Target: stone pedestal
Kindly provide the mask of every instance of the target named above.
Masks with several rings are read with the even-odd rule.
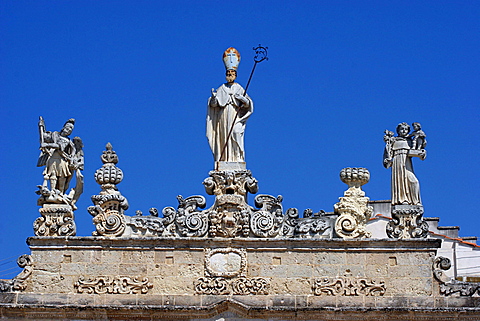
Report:
[[[74,215],[72,207],[66,204],[43,204],[42,208],[39,209],[41,216],[35,220],[33,225],[35,236],[72,236],[76,235],[76,226],[74,220]]]
[[[387,224],[386,229],[387,235],[392,238],[398,238],[402,239],[409,238],[423,238],[427,237],[429,228],[428,223],[423,220],[423,205],[394,205],[392,208],[392,220]]]

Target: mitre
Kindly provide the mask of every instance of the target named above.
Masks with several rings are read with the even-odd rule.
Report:
[[[223,55],[223,59],[226,70],[237,70],[238,66],[240,62],[240,54],[236,48],[230,47],[225,51]]]

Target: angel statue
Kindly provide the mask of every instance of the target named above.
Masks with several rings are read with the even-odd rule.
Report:
[[[45,166],[43,173],[43,184],[38,186],[40,190],[36,193],[42,196],[39,201],[39,205],[47,203],[65,203],[73,206],[76,202],[83,191],[83,176],[81,172],[84,168],[83,143],[80,137],[75,137],[72,141],[69,137],[74,128],[75,120],[72,118],[66,121],[60,132],[54,131],[46,131],[44,120],[41,116],[38,124],[40,136],[40,147],[41,153],[38,160],[37,167]],[[68,189],[73,176],[76,178],[75,187],[67,194]]]

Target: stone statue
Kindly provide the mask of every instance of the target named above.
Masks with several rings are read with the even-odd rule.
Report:
[[[392,205],[421,205],[419,182],[414,173],[411,158],[418,157],[424,160],[427,152],[423,149],[413,149],[414,140],[410,139],[415,135],[409,135],[410,127],[407,123],[403,122],[398,125],[396,129],[398,136],[394,137],[392,132],[386,131],[384,137],[386,144],[384,155],[383,163],[386,168],[392,167],[392,178],[391,182],[392,194]],[[420,143],[420,147],[425,145]],[[417,145],[420,141],[416,140]]]
[[[211,96],[208,101],[207,114],[206,134],[213,154],[215,162],[245,162],[244,135],[246,122],[253,111],[253,102],[250,97],[246,94],[242,86],[235,82],[237,75],[237,70],[240,59],[240,53],[234,48],[228,48],[224,53],[223,58],[226,70],[226,83],[221,85],[216,91],[212,88]]]
[[[73,118],[66,121],[60,132],[54,131],[55,132],[46,131],[44,121],[41,116],[39,121],[40,143],[40,147],[41,153],[39,157],[37,167],[45,166],[43,173],[44,180],[42,185],[39,186],[40,190],[36,192],[44,197],[40,203],[64,203],[72,205],[76,202],[83,191],[83,176],[81,172],[84,168],[83,143],[79,137],[75,137],[72,141],[68,136],[72,133],[75,122]],[[76,186],[67,194],[70,182],[74,175],[76,178]],[[47,187],[50,182],[50,188]]]

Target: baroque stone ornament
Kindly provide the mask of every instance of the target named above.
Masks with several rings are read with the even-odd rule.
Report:
[[[251,214],[250,226],[254,235],[260,237],[274,237],[280,234],[284,219],[282,204],[283,197],[279,196],[276,198],[269,195],[257,195],[255,198],[255,207],[261,207],[261,209]]]
[[[94,176],[97,183],[101,185],[102,191],[97,195],[93,195],[91,198],[94,205],[88,208],[88,212],[93,216],[93,220],[96,230],[92,234],[95,236],[121,236],[125,230],[126,224],[124,215],[124,211],[129,208],[127,199],[121,194],[116,185],[122,181],[123,177],[123,172],[116,165],[118,162],[118,157],[111,144],[107,143],[106,148],[101,157],[103,164],[101,168],[96,171]]]
[[[352,276],[348,269],[344,276],[335,278],[324,277],[314,280],[312,288],[315,295],[320,296],[320,295],[335,296],[357,296],[361,295],[370,296],[384,296],[386,289],[384,280],[377,280],[368,278],[356,277],[352,277]]]
[[[373,208],[368,205],[369,198],[365,197],[365,193],[360,187],[369,181],[370,175],[369,171],[364,168],[343,168],[340,173],[340,177],[341,181],[348,185],[348,189],[344,193],[344,197],[339,198],[340,201],[334,205],[334,211],[339,215],[335,223],[335,231],[337,235],[345,239],[371,237],[371,233],[366,230],[366,225],[368,220],[373,212]]]
[[[252,210],[246,201],[248,192],[252,193],[256,193],[258,189],[257,181],[248,170],[227,170],[223,171],[210,171],[210,176],[203,182],[207,194],[216,196],[214,205],[206,211],[210,221],[209,236],[214,237],[232,237],[239,236],[248,237],[250,233],[250,217]]]
[[[18,292],[23,291],[27,288],[26,280],[29,278],[33,271],[33,266],[32,259],[30,255],[25,254],[21,256],[17,259],[17,263],[19,267],[24,268],[17,276],[10,280],[0,280],[0,292]]]
[[[250,278],[243,277],[233,280],[231,283],[232,291],[234,295],[268,295],[268,291],[270,286],[268,279],[260,277]]]
[[[82,276],[73,284],[77,292],[77,293],[98,294],[146,294],[153,286],[147,277],[114,276],[116,277],[108,276],[86,277]]]
[[[208,214],[203,212],[199,210],[205,208],[206,202],[205,198],[202,196],[192,196],[185,199],[184,200],[182,196],[178,196],[179,205],[177,210],[177,214],[175,220],[178,233],[182,236],[193,237],[195,236],[200,237],[205,236],[208,230],[209,224],[208,218]]]
[[[315,213],[310,209],[306,209],[303,213],[303,218],[299,218],[297,209],[292,208],[288,210],[286,214],[286,218],[284,226],[284,235],[286,236],[290,235],[291,231],[290,227],[293,227],[293,232],[296,237],[305,238],[330,238],[331,236],[332,224],[331,220],[325,216],[325,211],[321,210]]]
[[[149,210],[150,216],[143,216],[141,211],[137,211],[137,216],[125,216],[126,221],[127,225],[131,228],[132,232],[132,236],[172,236],[171,228],[173,228],[172,222],[174,221],[175,215],[175,209],[169,208],[164,209],[163,213],[164,217],[160,218],[158,211],[156,208],[152,208]]]
[[[447,296],[453,295],[462,296],[473,296],[475,295],[480,296],[480,283],[476,282],[467,282],[450,279],[443,271],[450,269],[451,265],[450,259],[443,257],[437,257],[434,261],[433,266],[433,270],[435,278],[440,282],[440,294]]]
[[[54,131],[46,131],[44,119],[41,116],[39,121],[40,147],[41,152],[36,166],[41,167],[45,166],[43,173],[43,183],[36,192],[39,196],[37,204],[43,207],[39,209],[41,216],[34,221],[34,232],[36,236],[72,236],[76,234],[73,211],[77,209],[75,205],[83,191],[84,180],[81,171],[84,167],[84,161],[83,142],[79,137],[75,137],[72,141],[68,136],[72,133],[75,123],[75,119],[69,119],[64,125],[60,132]],[[75,186],[68,191],[71,181],[75,176]]]
[[[211,295],[225,295],[230,294],[230,290],[228,281],[224,278],[218,277],[219,278],[201,277],[196,281],[194,285],[196,294]]]
[[[259,277],[251,278],[242,277],[231,280],[221,277],[201,277],[195,282],[194,286],[196,294],[203,295],[226,295],[230,294],[237,295],[268,295],[268,292],[270,285],[269,279]]]

